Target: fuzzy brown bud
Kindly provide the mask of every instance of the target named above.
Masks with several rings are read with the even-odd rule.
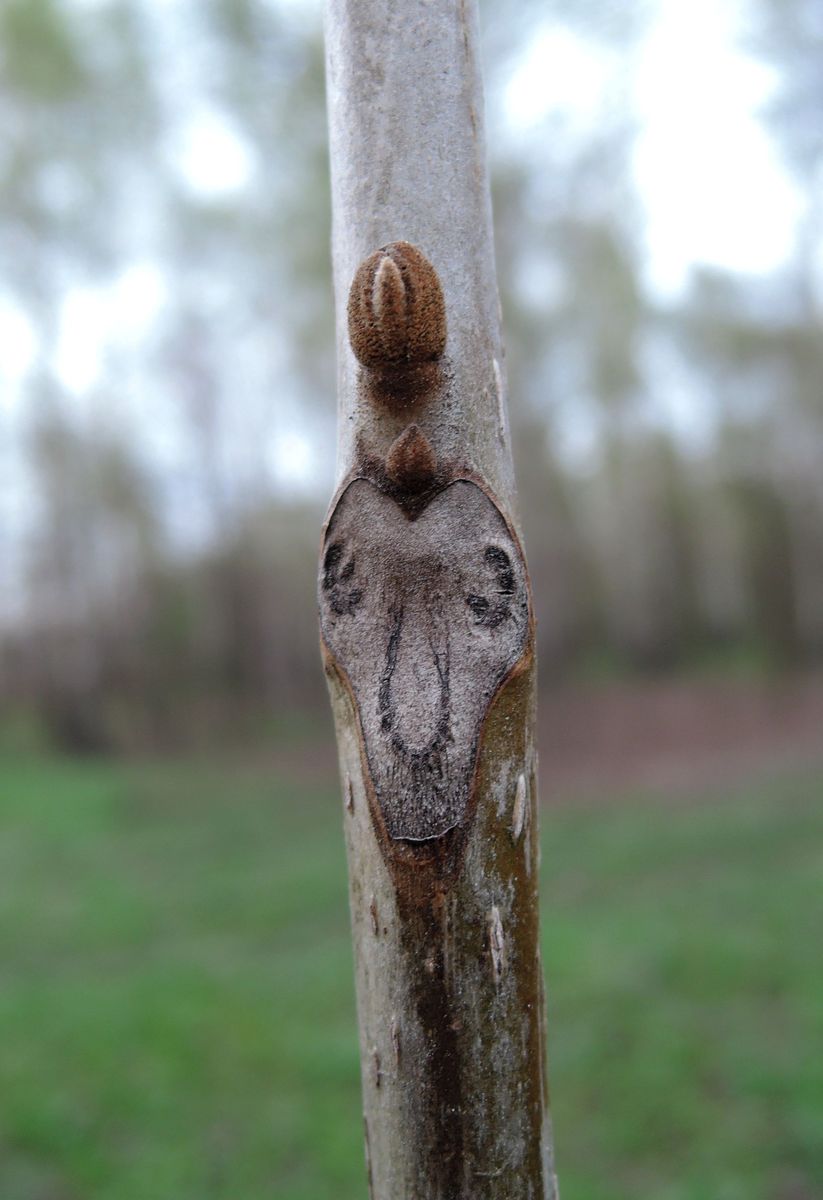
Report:
[[[443,354],[446,340],[445,304],[439,279],[433,266],[421,251],[409,243],[400,241],[382,247],[361,263],[351,285],[348,306],[349,337],[355,356],[365,367],[379,371],[396,371],[433,362]]]
[[[435,453],[428,439],[416,424],[412,424],[392,443],[386,458],[386,471],[391,480],[407,492],[418,492],[430,485],[434,478],[437,466]]]

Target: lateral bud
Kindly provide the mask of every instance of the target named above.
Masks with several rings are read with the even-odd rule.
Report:
[[[432,445],[417,424],[412,424],[392,443],[386,458],[386,471],[390,479],[406,492],[420,492],[432,483],[437,469],[437,459]]]
[[[348,305],[348,324],[350,341],[354,354],[364,367],[379,372],[397,372],[435,362],[444,352],[446,340],[446,322],[444,298],[437,272],[423,253],[409,242],[398,241],[380,248],[363,261],[356,272],[350,290]]]

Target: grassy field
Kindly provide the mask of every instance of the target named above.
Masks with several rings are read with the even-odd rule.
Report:
[[[365,1200],[358,1073],[340,812],[332,786],[309,786],[260,768],[194,763],[128,765],[6,757],[0,761],[0,1200]],[[551,810],[543,815],[543,939],[549,982],[551,1079],[562,1200],[819,1200],[823,1195],[823,777],[782,779],[680,805],[649,797]]]

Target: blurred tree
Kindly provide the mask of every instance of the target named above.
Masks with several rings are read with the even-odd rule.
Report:
[[[245,707],[314,697],[312,612],[299,608],[310,582],[313,541],[300,503],[288,491],[288,436],[310,430],[320,496],[332,462],[333,333],[328,257],[329,197],[319,9],[283,3],[225,0],[158,5],[146,0],[8,0],[0,6],[0,112],[4,133],[0,182],[0,311],[31,332],[31,363],[10,383],[2,420],[4,483],[0,535],[2,566],[22,593],[5,637],[33,642],[58,586],[68,605],[97,614],[83,636],[89,662],[119,662],[106,686],[110,711],[115,677],[144,714],[178,694],[161,724],[167,730],[208,691],[215,710],[246,688]],[[703,647],[763,641],[803,665],[823,657],[823,428],[821,304],[821,18],[816,0],[749,0],[750,48],[775,68],[775,89],[763,114],[806,199],[795,258],[767,279],[697,271],[686,295],[663,302],[646,284],[634,168],[633,68],[655,5],[489,0],[483,5],[498,264],[507,340],[515,448],[546,663],[570,672],[603,653],[627,666],[675,668]],[[619,62],[582,126],[552,105],[515,131],[500,118],[515,69],[555,35]],[[670,378],[653,363],[661,347],[708,411],[703,438],[693,441],[664,416]],[[118,502],[101,483],[107,456],[110,470],[147,488],[152,531],[112,515],[104,551],[99,505]],[[773,532],[754,553],[749,526],[760,505]],[[777,575],[792,579],[780,600],[763,600]],[[141,600],[119,610],[127,574]],[[137,705],[140,678],[152,700]]]
[[[32,432],[32,459],[40,511],[37,532],[29,548],[28,575],[33,604],[28,613],[29,634],[38,651],[30,658],[30,687],[56,742],[72,750],[101,750],[111,742],[103,703],[109,681],[119,677],[136,644],[144,570],[158,555],[159,526],[148,475],[125,444],[97,430],[90,436],[69,423],[52,384],[42,381],[41,412]]]
[[[785,505],[777,489],[761,478],[735,480],[732,493],[741,521],[745,568],[748,576],[748,593],[751,599],[751,619],[755,636],[766,652],[773,668],[784,670],[797,665],[799,649],[796,590],[794,576],[790,526]]]

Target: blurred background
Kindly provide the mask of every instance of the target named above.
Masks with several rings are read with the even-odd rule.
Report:
[[[335,384],[321,5],[315,0],[2,0],[0,10],[0,1182],[2,1200],[324,1199],[364,1196],[357,1047],[334,746],[317,646],[314,582],[320,523],[333,485]],[[488,138],[520,499],[538,615],[542,679],[543,925],[559,1177],[570,1200],[809,1200],[823,1196],[823,334],[823,8],[814,0],[585,0],[481,0]]]

